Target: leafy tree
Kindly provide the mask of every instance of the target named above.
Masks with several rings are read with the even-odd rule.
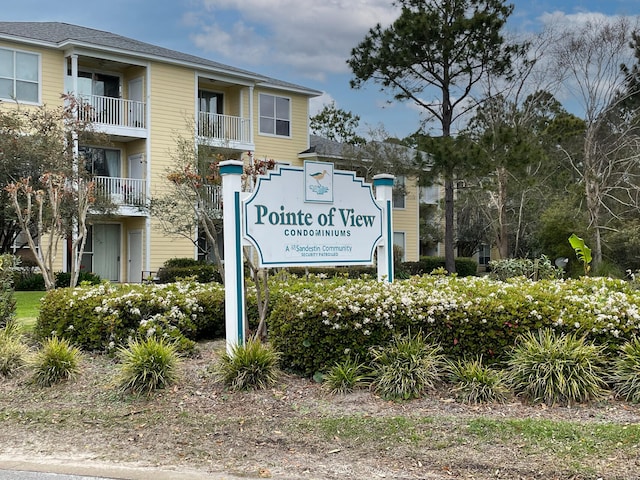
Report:
[[[359,145],[365,143],[365,139],[357,134],[360,118],[358,115],[354,115],[352,112],[343,110],[336,107],[335,102],[330,103],[332,104],[325,105],[321,111],[314,116],[310,117],[310,128],[311,132],[330,140],[349,145]]]
[[[164,193],[154,196],[151,202],[151,211],[158,220],[163,231],[170,236],[180,236],[188,239],[201,248],[196,237],[196,229],[204,234],[223,279],[224,277],[223,264],[220,252],[219,237],[222,227],[222,213],[220,201],[220,180],[218,164],[224,158],[206,147],[197,145],[194,136],[188,137],[177,135],[174,148],[170,153],[173,165],[165,172],[169,187]],[[188,123],[187,127],[195,131],[193,125]]]
[[[104,142],[104,137],[95,131],[92,123],[81,119],[92,115],[78,115],[78,109],[83,108],[72,96],[64,96],[64,106],[53,109],[42,107],[23,109],[19,106],[14,110],[0,109],[0,117],[7,118],[12,125],[8,138],[2,140],[13,145],[9,161],[13,164],[20,162],[21,158],[29,159],[27,170],[5,180],[4,189],[7,193],[20,229],[26,234],[29,246],[41,271],[47,290],[55,288],[54,265],[63,245],[68,239],[70,286],[76,286],[87,235],[87,217],[90,210],[105,212],[109,211],[110,201],[99,196],[91,177],[84,164],[84,159],[78,152],[79,143]]]
[[[401,7],[400,17],[386,29],[379,24],[370,30],[363,41],[353,49],[348,63],[354,75],[350,86],[360,88],[365,82],[372,81],[381,85],[381,89],[400,101],[412,101],[422,108],[431,120],[438,120],[442,137],[451,137],[453,123],[475,106],[469,101],[471,91],[486,74],[505,75],[510,72],[513,56],[522,52],[522,46],[506,44],[501,31],[513,9],[500,0],[399,0],[395,3]],[[449,272],[455,271],[454,250],[454,195],[455,165],[438,155],[443,162],[442,169],[445,186],[445,251],[446,267]]]

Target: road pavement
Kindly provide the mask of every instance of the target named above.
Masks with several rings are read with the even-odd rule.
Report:
[[[260,477],[253,477],[245,475],[241,477],[219,472],[207,472],[184,469],[166,469],[116,465],[86,461],[43,458],[17,458],[11,455],[0,455],[0,480],[147,480],[151,479],[156,480],[246,480]]]

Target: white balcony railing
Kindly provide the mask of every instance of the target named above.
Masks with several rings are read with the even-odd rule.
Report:
[[[114,126],[141,128],[145,128],[145,116],[146,104],[140,101],[136,101],[118,98],[94,95],[86,95],[81,97],[80,103],[79,114],[80,120],[89,121],[99,124]]]
[[[230,142],[235,142],[247,144],[251,142],[251,125],[249,119],[234,116],[200,112],[198,120],[198,136],[203,137],[210,138]]]
[[[204,191],[202,197],[203,206],[208,210],[212,210],[220,213],[222,209],[222,194],[220,185],[204,185]]]
[[[142,179],[137,179],[116,177],[96,176],[94,179],[96,185],[96,189],[99,195],[104,195],[114,204],[118,206],[134,206],[141,207],[146,205],[146,182]]]

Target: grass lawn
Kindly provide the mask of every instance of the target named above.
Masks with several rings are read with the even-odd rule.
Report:
[[[46,292],[40,291],[22,291],[13,293],[16,301],[16,318],[27,330],[31,330],[36,321],[39,312],[40,304],[40,299],[44,296]]]

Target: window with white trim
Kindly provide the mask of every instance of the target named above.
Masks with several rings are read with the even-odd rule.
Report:
[[[259,132],[263,134],[288,137],[291,135],[291,101],[289,98],[276,96],[267,94],[259,94]]]
[[[26,52],[0,48],[0,99],[37,103],[39,102],[39,55]]]
[[[401,250],[401,261],[405,261],[406,257],[405,252],[405,232],[393,232],[393,245],[400,248]]]

